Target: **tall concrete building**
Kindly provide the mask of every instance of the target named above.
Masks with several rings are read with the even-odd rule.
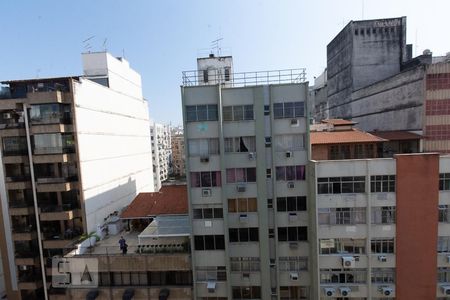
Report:
[[[170,167],[172,176],[180,177],[184,177],[186,174],[186,167],[185,162],[186,164],[185,147],[185,141],[183,131],[177,130],[171,130],[171,156]]]
[[[400,18],[355,21],[351,21],[327,46],[327,69],[328,117],[333,118],[340,118],[352,116],[351,93],[356,90],[399,73],[401,69],[401,64],[412,56],[406,44],[406,17]]]
[[[207,72],[201,69],[183,74],[182,99],[186,149],[189,206],[192,229],[193,266],[195,299],[286,299],[294,296],[309,297],[311,278],[307,273],[299,278],[299,271],[306,269],[310,252],[308,218],[306,207],[307,186],[305,172],[308,156],[306,145],[308,121],[305,115],[308,85],[304,80],[304,70],[245,73],[234,73],[213,82],[197,79]],[[229,65],[224,64],[217,70],[208,69],[208,74],[224,74]],[[221,61],[222,57],[208,57],[212,62],[208,65],[214,65],[214,60]]]
[[[141,78],[123,58],[116,58],[105,52],[82,54],[84,75],[71,77],[7,81],[3,82],[0,94],[0,140],[1,144],[0,167],[0,196],[1,200],[0,245],[8,299],[46,299],[53,292],[47,263],[51,257],[64,255],[64,249],[76,246],[82,234],[94,232],[101,233],[105,228],[105,223],[110,216],[118,214],[139,192],[154,191],[147,101],[142,98]]]
[[[151,136],[152,156],[153,164],[153,168],[155,191],[159,191],[161,187],[162,183],[168,179],[169,172],[169,168],[171,152],[171,133],[170,126],[168,125],[159,124],[155,122],[151,122],[150,130]]]

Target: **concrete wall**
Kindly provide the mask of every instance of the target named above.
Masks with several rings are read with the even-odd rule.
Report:
[[[95,230],[97,225],[103,224],[104,218],[114,211],[119,211],[129,204],[139,192],[150,192],[154,191],[148,109],[146,101],[119,93],[86,79],[81,79],[80,83],[74,83],[75,105],[76,139],[78,143],[79,163],[86,212],[88,232]]]
[[[343,116],[359,123],[358,127],[365,131],[382,130],[422,130],[422,107],[424,99],[424,65],[420,67],[400,73],[389,78],[364,88],[358,90],[352,93],[350,106],[351,110]]]

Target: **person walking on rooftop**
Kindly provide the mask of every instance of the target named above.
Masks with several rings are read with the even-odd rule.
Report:
[[[119,241],[120,250],[123,252],[126,244],[126,241],[123,237],[122,235]]]

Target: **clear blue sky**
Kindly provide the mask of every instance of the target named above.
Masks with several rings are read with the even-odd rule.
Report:
[[[142,75],[145,98],[149,100],[150,116],[158,122],[181,124],[180,90],[181,74],[182,70],[195,70],[198,50],[210,47],[211,41],[219,37],[223,37],[222,47],[231,49],[234,60],[235,72],[306,67],[309,80],[320,74],[326,64],[326,44],[351,20],[407,16],[408,33],[407,42],[417,44],[412,48],[419,53],[428,47],[436,55],[443,55],[450,50],[448,14],[450,10],[450,1],[374,0],[255,1],[249,0],[205,1],[163,0],[159,1],[141,0],[108,0],[46,1],[5,0],[0,3],[0,26],[1,32],[0,57],[0,80],[73,75],[81,74],[81,52],[85,51],[82,41],[91,36],[96,36],[90,42],[93,51],[103,50],[102,44],[107,37],[107,50],[117,56],[121,56],[123,50],[132,67]]]

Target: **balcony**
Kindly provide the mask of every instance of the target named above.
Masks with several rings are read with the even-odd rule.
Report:
[[[24,128],[25,128],[25,124],[22,122],[13,122],[15,123],[1,124],[0,125],[0,137],[8,137],[21,136],[25,136],[26,132]]]
[[[19,272],[18,284],[18,288],[21,290],[35,290],[42,287],[44,285],[40,276],[36,274],[20,274]]]
[[[40,261],[36,253],[36,257],[22,257],[24,258],[18,257],[16,255],[15,261],[15,265],[18,266],[24,265],[29,266],[39,266],[40,262]],[[32,254],[28,254],[31,256],[32,256]]]
[[[15,148],[17,149],[4,149],[3,151],[3,155],[6,156],[26,156],[28,155],[28,151],[27,148],[23,148],[19,149]]]
[[[31,186],[31,181],[11,181],[9,182],[6,180],[5,179],[6,183],[5,185],[7,189],[12,190],[18,190],[31,189],[32,185]],[[28,180],[30,180],[29,178]]]
[[[14,241],[28,241],[33,240],[37,238],[37,235],[36,230],[34,226],[30,224],[14,224],[13,222],[12,227],[12,237]]]
[[[72,96],[70,92],[56,91],[38,91],[36,92],[27,92],[26,96],[30,103],[35,104],[57,103],[70,103],[72,100]]]
[[[73,244],[78,241],[82,233],[82,229],[76,228],[72,230],[66,230],[66,233],[56,232],[43,232],[42,235],[44,239],[43,244],[44,249],[59,249],[67,247]]]
[[[56,147],[43,147],[35,148],[33,152],[34,155],[38,155],[57,154],[63,154],[74,153],[75,151],[75,146],[73,145],[74,146]]]
[[[41,208],[40,213],[40,221],[50,221],[67,220],[71,220],[81,216],[81,212],[79,208],[76,204],[63,204],[62,206],[52,205]]]
[[[30,215],[34,214],[34,209],[33,204],[31,201],[25,202],[26,201],[21,201],[19,202],[10,202],[9,207],[9,215],[12,216],[23,216]]]
[[[69,179],[71,178],[39,178],[41,179],[37,179],[37,192],[65,192],[73,190],[78,188],[79,185],[78,182],[72,182],[68,181],[74,179],[75,178]]]
[[[77,155],[73,154],[58,153],[58,154],[39,155],[33,156],[33,160],[35,164],[46,163],[63,163],[72,162],[76,161],[76,156]]]

